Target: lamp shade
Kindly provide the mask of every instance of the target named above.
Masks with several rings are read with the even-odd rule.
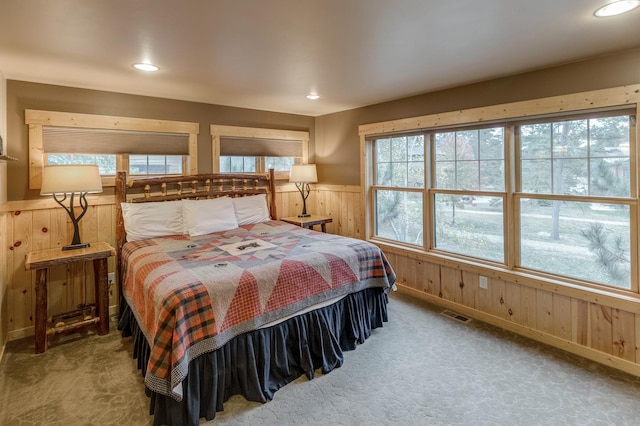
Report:
[[[291,166],[289,181],[291,182],[312,183],[317,182],[317,173],[315,164],[296,164]]]
[[[42,183],[40,195],[48,195],[66,193],[97,193],[102,192],[102,184],[98,166],[96,165],[54,165],[50,166],[45,166],[43,172]]]

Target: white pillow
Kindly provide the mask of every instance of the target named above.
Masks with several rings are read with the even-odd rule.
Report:
[[[270,220],[270,215],[266,200],[266,194],[259,194],[259,195],[239,197],[233,198],[233,202],[236,218],[239,225],[253,224],[263,222]]]
[[[185,227],[190,236],[197,236],[211,233],[224,231],[237,228],[238,224],[234,211],[233,203],[231,197],[220,197],[220,198],[197,200],[182,200],[183,215],[185,223]]]
[[[127,241],[132,241],[163,236],[183,234],[184,230],[182,207],[181,201],[167,201],[163,202],[133,203],[121,203],[124,225],[127,236]]]

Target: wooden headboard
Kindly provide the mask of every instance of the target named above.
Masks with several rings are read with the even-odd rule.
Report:
[[[126,172],[117,172],[116,177],[115,195],[116,203],[116,237],[117,269],[117,286],[120,299],[122,295],[122,266],[120,260],[120,254],[126,241],[126,235],[122,213],[121,202],[127,202],[136,203],[169,201],[183,199],[200,199],[215,198],[225,196],[235,197],[262,194],[266,194],[271,218],[276,220],[275,185],[274,170],[270,169],[267,174],[205,174],[137,179],[131,179],[127,181]]]

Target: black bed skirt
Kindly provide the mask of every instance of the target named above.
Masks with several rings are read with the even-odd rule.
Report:
[[[145,390],[151,399],[150,414],[154,414],[154,425],[198,425],[200,418],[212,420],[218,411],[223,411],[223,403],[236,394],[244,396],[247,400],[264,403],[270,400],[278,389],[303,375],[312,379],[316,370],[327,373],[343,364],[343,351],[352,350],[371,335],[371,330],[382,326],[387,320],[388,294],[381,288],[371,288],[348,296],[333,304],[289,319],[277,325],[239,335],[214,352],[203,354],[190,362],[187,376],[183,382],[184,399],[179,402],[168,396]],[[137,366],[145,376],[150,349],[128,305],[123,302],[119,327],[124,337],[133,336],[134,344],[133,356],[137,361]]]

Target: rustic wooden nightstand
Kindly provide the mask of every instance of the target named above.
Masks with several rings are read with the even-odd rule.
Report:
[[[25,270],[36,270],[35,339],[35,353],[44,353],[47,349],[47,335],[76,330],[96,323],[98,335],[103,335],[109,333],[108,296],[108,273],[107,258],[115,255],[115,249],[105,242],[93,242],[89,247],[80,249],[64,251],[60,248],[55,248],[30,252],[26,255]],[[96,315],[91,318],[87,318],[69,325],[47,328],[47,268],[56,265],[85,261],[93,261],[95,283]]]
[[[326,233],[326,224],[332,222],[332,218],[328,216],[314,215],[313,214],[307,217],[301,217],[295,216],[280,218],[280,220],[302,227],[307,228],[312,230],[315,225],[321,225],[321,230]]]

